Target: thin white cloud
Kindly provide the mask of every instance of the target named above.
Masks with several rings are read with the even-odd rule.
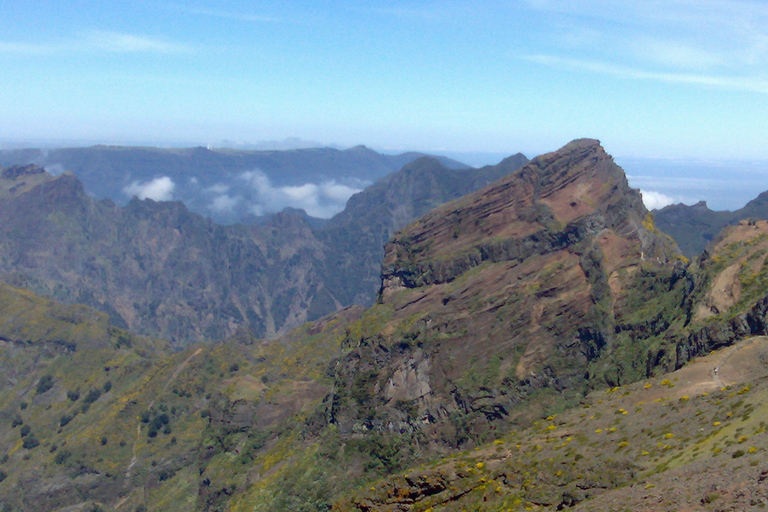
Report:
[[[237,205],[241,203],[243,199],[241,196],[231,196],[226,194],[222,194],[214,198],[209,207],[213,211],[219,213],[232,213]]]
[[[726,55],[706,48],[700,48],[684,42],[652,39],[647,38],[634,44],[634,51],[637,58],[648,62],[668,68],[680,68],[690,70],[705,70],[719,68],[729,63]]]
[[[141,199],[151,199],[157,201],[167,201],[172,199],[175,184],[169,176],[159,177],[147,182],[140,182],[136,181],[123,188],[124,193],[131,197],[135,196]]]
[[[53,164],[45,165],[45,169],[48,173],[56,176],[62,174],[66,171],[65,167],[61,164],[59,163],[55,163]]]
[[[768,16],[768,5],[761,1],[725,0],[633,0],[618,2],[611,0],[525,0],[532,9],[562,14],[574,18],[589,18],[625,24],[647,24],[670,23],[680,25],[709,25],[723,27],[732,26],[755,21]]]
[[[188,53],[193,50],[190,46],[165,39],[139,34],[133,34],[107,31],[95,30],[80,33],[71,39],[55,42],[28,42],[0,41],[0,53],[9,54],[32,55],[51,55],[81,53],[122,53],[126,54],[135,53],[145,53],[168,54]]]
[[[316,199],[319,193],[319,187],[315,184],[308,183],[300,186],[287,186],[276,189],[284,194],[291,200],[297,203],[304,203],[311,202],[316,203]]]
[[[218,183],[207,188],[206,191],[215,194],[223,194],[229,191],[229,186],[224,184]]]
[[[83,40],[86,46],[98,50],[114,53],[185,53],[190,51],[190,47],[186,45],[158,38],[143,35],[129,34],[107,31],[92,31],[84,35]]]
[[[526,0],[529,7],[547,16],[549,23],[556,26],[547,45],[541,45],[542,54],[529,57],[532,61],[564,68],[578,69],[627,78],[713,86],[735,90],[765,93],[768,89],[768,4],[762,1],[688,0],[632,0],[621,2],[610,0]]]
[[[349,198],[356,193],[361,191],[362,189],[355,188],[345,185],[332,182],[327,182],[321,185],[321,192],[327,197],[333,200],[346,203]]]
[[[213,17],[243,21],[263,23],[275,23],[282,22],[282,19],[278,17],[255,14],[233,12],[220,10],[203,8],[194,8],[189,10],[190,13]]]
[[[768,95],[768,78],[756,77],[737,77],[710,75],[706,74],[662,72],[650,71],[637,68],[602,62],[559,57],[551,55],[531,55],[522,58],[532,62],[562,69],[586,71],[629,79],[634,79],[717,87],[726,89],[756,92]]]
[[[660,209],[666,206],[674,203],[674,199],[664,194],[654,191],[640,190],[645,206],[649,210]]]
[[[455,13],[453,8],[447,4],[440,3],[432,6],[421,5],[417,7],[411,7],[393,6],[376,8],[372,9],[376,13],[403,19],[430,21],[446,21],[444,20],[455,18]],[[479,7],[473,4],[474,9]]]

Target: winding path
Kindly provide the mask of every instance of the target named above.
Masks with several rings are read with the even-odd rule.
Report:
[[[202,348],[199,348],[195,351],[176,367],[173,372],[167,380],[163,387],[163,392],[167,391],[167,390],[170,385],[176,378],[188,365],[191,360],[202,352]],[[132,454],[133,454],[130,462],[126,470],[125,476],[126,480],[130,480],[131,476],[131,470],[138,461],[137,452],[137,447],[141,439],[141,423],[138,423],[136,429],[136,437],[133,444]],[[130,496],[126,496],[114,506],[115,510],[122,506],[127,501]],[[155,402],[154,397],[149,403],[148,408],[152,408]]]
[[[761,365],[762,355],[768,354],[768,336],[759,336],[746,339],[733,345],[721,352],[717,361],[711,372],[712,379],[719,389],[754,377],[755,371],[753,367],[758,366],[765,367]]]

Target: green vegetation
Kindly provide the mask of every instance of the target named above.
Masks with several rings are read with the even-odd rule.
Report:
[[[44,393],[51,389],[54,385],[53,381],[53,377],[50,375],[43,375],[38,382],[36,389],[36,394],[39,395]]]
[[[274,341],[255,340],[245,329],[226,341],[195,346],[173,353],[163,343],[134,336],[111,325],[107,316],[82,306],[64,306],[20,290],[0,286],[0,366],[6,381],[0,389],[0,445],[4,453],[0,500],[24,511],[20,487],[44,510],[72,507],[143,511],[368,510],[408,508],[414,511],[565,509],[583,502],[588,506],[617,491],[662,493],[674,476],[715,463],[740,476],[766,453],[767,383],[758,379],[746,386],[701,394],[679,375],[661,375],[734,338],[733,309],[699,322],[695,313],[722,272],[736,263],[742,313],[764,297],[768,282],[762,238],[732,244],[699,266],[678,259],[630,191],[606,198],[611,215],[593,197],[574,204],[548,204],[526,195],[514,199],[527,207],[499,220],[488,214],[470,216],[453,203],[449,216],[427,218],[433,237],[414,224],[398,236],[403,259],[385,268],[406,285],[384,290],[380,302],[369,309],[351,308],[301,327]],[[570,171],[558,165],[548,176],[543,166],[529,169],[537,194]],[[162,299],[155,297],[134,309],[158,324],[169,320]],[[248,317],[234,295],[214,312],[237,323]],[[294,305],[298,290],[274,297],[276,328]],[[605,195],[624,182],[609,173],[598,185]],[[335,301],[312,292],[305,297],[319,311]],[[711,490],[694,489],[696,503],[714,503]],[[563,221],[577,206],[595,215]],[[222,333],[211,324],[199,328],[210,336]],[[175,218],[182,230],[191,221],[182,215]],[[263,258],[279,258],[266,247]],[[503,227],[486,237],[497,221]],[[286,276],[269,274],[275,284]],[[755,319],[745,316],[740,329]],[[276,229],[270,236],[288,236]]]
[[[768,448],[768,439],[763,422],[738,413],[747,409],[767,410],[763,400],[768,394],[768,380],[761,378],[757,383],[737,391],[727,389],[698,396],[684,395],[674,402],[667,400],[643,401],[661,385],[661,379],[593,393],[586,397],[582,406],[540,419],[527,428],[518,430],[479,448],[406,470],[371,485],[362,486],[354,493],[336,502],[334,510],[342,512],[364,510],[361,504],[375,508],[395,503],[407,496],[415,510],[451,511],[458,510],[527,510],[534,502],[547,511],[584,502],[589,510],[609,510],[616,499],[626,502],[629,510],[637,509],[646,497],[646,492],[625,493],[628,486],[663,496],[676,485],[669,476],[684,468],[690,502],[713,502],[710,487],[713,480],[703,477],[714,467],[724,467],[731,480],[752,479],[751,465],[733,466],[739,458],[748,458]],[[633,413],[633,405],[643,403],[643,414]],[[711,423],[712,417],[724,420]],[[744,432],[759,432],[751,437]],[[670,494],[670,505],[676,499]]]

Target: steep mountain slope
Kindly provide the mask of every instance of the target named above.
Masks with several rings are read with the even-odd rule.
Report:
[[[172,198],[183,201],[190,210],[223,223],[244,222],[254,218],[253,207],[258,207],[265,198],[278,192],[274,188],[329,182],[348,185],[359,188],[361,183],[369,183],[398,170],[404,165],[422,156],[420,153],[405,153],[398,155],[383,155],[363,146],[343,150],[320,148],[277,151],[251,151],[227,149],[185,148],[168,149],[144,147],[94,146],[89,148],[29,149],[0,151],[0,166],[22,165],[33,163],[50,170],[74,172],[83,183],[86,191],[99,199],[110,199],[121,205],[128,201],[131,184],[146,183],[165,176],[172,181]],[[468,166],[447,158],[439,157],[442,163],[453,169],[464,168]],[[249,183],[244,173],[262,173],[255,189]],[[227,199],[223,205],[214,202],[217,197]]]
[[[384,246],[395,232],[411,221],[425,214],[437,206],[476,190],[522,167],[529,160],[519,152],[496,165],[475,169],[451,170],[434,158],[423,157],[407,165],[400,171],[383,178],[363,191],[351,197],[344,211],[334,216],[318,235],[336,250],[328,255],[334,262],[330,267],[332,272],[338,268],[346,269],[348,273],[357,277],[346,290],[348,294],[342,302],[369,306],[373,303],[371,291],[378,291],[380,284],[380,267],[384,254]]]
[[[764,484],[768,470],[760,454],[768,450],[765,422],[765,399],[768,392],[768,309],[768,221],[743,221],[719,234],[709,253],[676,276],[660,274],[640,282],[646,288],[635,290],[644,302],[651,294],[674,306],[671,316],[647,315],[647,306],[637,306],[647,322],[615,325],[612,350],[630,352],[652,378],[648,380],[596,392],[580,399],[579,406],[570,410],[540,409],[539,415],[523,421],[508,435],[496,429],[494,442],[423,466],[415,466],[337,501],[334,511],[483,510],[660,510],[747,510],[763,508],[768,504],[768,490]],[[629,331],[635,331],[634,341],[621,337]],[[640,343],[644,338],[656,339],[655,344]],[[607,359],[620,370],[622,361]],[[757,335],[762,337],[739,341]]]
[[[700,254],[718,233],[726,226],[735,224],[742,220],[750,218],[768,220],[768,192],[764,192],[737,211],[712,211],[703,201],[691,206],[682,204],[670,205],[654,213],[657,225],[660,229],[674,238],[681,250],[687,257],[692,258]]]
[[[768,222],[744,222],[725,231],[705,258],[686,265],[669,239],[655,228],[637,193],[596,140],[578,140],[469,196],[447,203],[403,229],[387,247],[380,301],[370,309],[348,308],[267,343],[255,340],[243,329],[226,342],[194,346],[176,354],[152,356],[149,342],[110,327],[105,316],[81,306],[62,306],[10,288],[0,310],[1,370],[18,361],[24,370],[0,386],[0,503],[14,510],[52,511],[61,509],[231,511],[394,510],[553,510],[577,506],[584,510],[646,509],[720,506],[757,507],[766,497],[759,454],[768,449],[762,421],[768,344],[757,341],[697,362],[693,359],[753,334],[768,334]],[[19,316],[20,311],[49,311],[55,321]],[[727,470],[732,485],[714,488]],[[45,307],[16,304],[21,295]]]
[[[549,408],[557,401],[574,399],[590,386],[620,383],[641,377],[646,369],[634,360],[645,344],[613,334],[617,324],[641,321],[630,304],[638,281],[649,275],[674,272],[679,260],[673,243],[654,229],[637,191],[630,189],[621,170],[594,140],[578,140],[556,152],[536,158],[515,173],[475,193],[439,207],[398,233],[388,245],[382,273],[381,303],[371,311],[379,319],[376,328],[351,333],[347,342],[352,350],[338,367],[338,387],[356,390],[352,396],[339,394],[334,403],[334,419],[345,432],[360,429],[385,430],[396,424],[399,430],[414,431],[426,423],[427,441],[437,448],[447,445],[461,446],[471,436],[480,439],[498,423],[514,421],[520,414],[519,404],[537,395],[536,407]],[[617,361],[630,342],[635,343],[628,362]]]
[[[256,344],[244,332],[226,343],[200,345],[172,355],[166,344],[137,337],[110,325],[107,316],[84,306],[65,306],[0,283],[0,448],[0,508],[13,511],[94,510],[216,510],[228,502],[237,485],[243,490],[249,480],[291,453],[290,439],[296,440],[304,421],[329,390],[331,382],[324,372],[328,360],[337,355],[345,323],[360,316],[360,309],[349,309],[273,344]]]
[[[179,202],[160,203],[134,200],[122,209],[107,201],[97,202],[86,195],[79,181],[71,173],[45,179],[35,187],[24,189],[27,174],[19,174],[12,181],[20,189],[0,202],[0,270],[7,281],[69,303],[85,303],[109,313],[116,324],[139,333],[163,337],[180,344],[193,340],[220,339],[234,333],[238,326],[245,325],[260,335],[273,334],[287,323],[294,325],[305,320],[307,305],[301,306],[310,288],[319,295],[324,288],[307,269],[322,258],[323,249],[313,236],[311,228],[298,215],[278,215],[267,225],[258,227],[236,226],[219,226],[189,211]],[[281,287],[282,283],[293,283],[291,287]],[[331,302],[331,311],[340,306]],[[19,173],[16,168],[5,173]]]
[[[506,510],[643,511],[672,510],[758,510],[768,505],[767,466],[764,458],[768,445],[764,421],[768,391],[768,339],[755,338],[711,355],[668,375],[587,395],[576,408],[538,419],[529,426],[498,437],[491,443],[378,481],[337,502],[333,509],[338,512],[361,511],[415,511]],[[718,366],[720,377],[712,372]],[[761,363],[749,364],[756,357]]]
[[[354,198],[346,215],[326,230],[313,226],[302,212],[286,210],[260,225],[218,225],[190,211],[181,203],[134,199],[124,207],[90,198],[74,175],[67,173],[54,177],[34,165],[4,168],[0,183],[0,279],[67,303],[84,303],[108,313],[116,324],[141,334],[166,338],[178,346],[200,341],[222,339],[235,333],[238,327],[246,327],[257,336],[271,337],[353,303],[371,305],[377,289],[382,246],[396,228],[435,205],[468,192],[513,169],[509,163],[477,170],[452,171],[433,159],[426,159],[414,169],[408,168],[375,185],[371,192]],[[430,189],[421,190],[413,179],[433,180]]]
[[[139,413],[136,404],[130,397],[129,388],[141,385],[147,375],[147,367],[169,356],[170,352],[164,343],[138,338],[109,324],[107,316],[83,306],[66,306],[0,283],[0,365],[3,377],[0,386],[0,481],[0,499],[6,510],[51,510],[81,502],[81,493],[109,494],[122,485],[112,466],[121,458],[130,460],[131,448],[121,441],[131,439],[117,434],[123,422]],[[106,402],[122,405],[107,408]]]

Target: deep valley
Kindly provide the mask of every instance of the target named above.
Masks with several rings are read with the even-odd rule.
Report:
[[[494,166],[472,169],[420,155],[350,198],[344,210],[321,224],[290,208],[257,223],[220,225],[179,203],[134,199],[124,205],[90,196],[75,173],[52,175],[32,163],[4,167],[0,184],[0,511],[276,511],[645,510],[751,510],[768,506],[766,403],[768,384],[768,226],[761,195],[739,212],[713,212],[704,205],[677,205],[650,213],[622,170],[596,139],[579,139],[530,161],[520,153]]]

